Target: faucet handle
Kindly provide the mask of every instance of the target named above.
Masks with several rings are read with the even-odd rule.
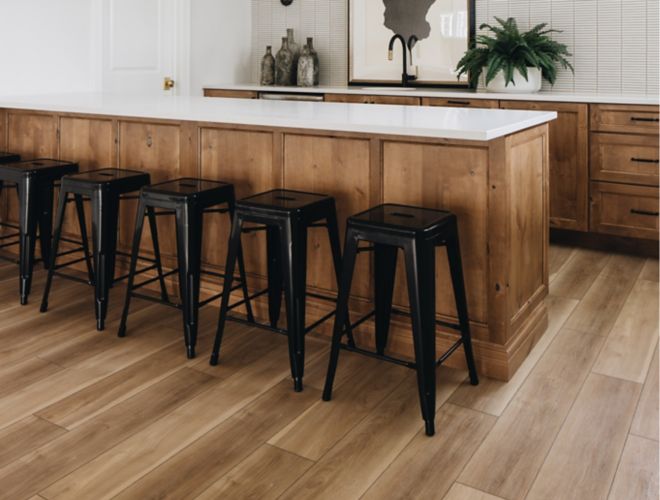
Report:
[[[388,60],[391,61],[393,60],[394,54],[393,55],[393,50],[388,50]]]

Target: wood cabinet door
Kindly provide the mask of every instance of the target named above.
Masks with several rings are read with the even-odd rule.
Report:
[[[229,98],[233,98],[256,99],[259,97],[258,92],[253,91],[237,90],[211,89],[204,89],[204,97]]]
[[[588,231],[589,221],[589,155],[588,104],[538,102],[500,101],[500,107],[506,109],[557,111],[558,119],[550,123],[549,132],[550,164],[550,226],[557,228],[584,231]]]
[[[412,96],[376,95],[348,94],[325,94],[325,102],[361,103],[370,104],[383,104],[406,105],[420,105],[420,98]]]
[[[659,221],[660,217],[658,210],[658,187],[640,186],[603,182],[593,182],[591,187],[592,195],[591,231],[628,237],[658,240]]]

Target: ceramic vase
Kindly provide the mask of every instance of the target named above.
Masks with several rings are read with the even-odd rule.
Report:
[[[293,64],[294,58],[288,44],[288,37],[282,37],[282,46],[278,52],[275,59],[275,84],[281,86],[289,86],[294,84],[293,78]]]
[[[305,45],[298,60],[297,73],[297,85],[303,87],[310,87],[314,86],[314,60],[309,49],[309,45]]]
[[[264,86],[269,86],[275,84],[275,60],[272,54],[272,47],[267,45],[266,53],[263,57],[261,63],[261,73],[260,84]]]
[[[313,38],[308,36],[307,41],[307,46],[309,50],[311,56],[313,60],[314,72],[314,86],[319,86],[320,63],[318,54],[314,48],[313,43]]]

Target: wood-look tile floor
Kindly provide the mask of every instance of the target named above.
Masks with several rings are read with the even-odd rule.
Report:
[[[218,368],[207,365],[217,309],[203,311],[199,358],[192,361],[185,360],[177,312],[136,301],[125,340],[115,337],[122,289],[115,290],[106,333],[95,332],[90,290],[78,284],[56,281],[48,314],[37,312],[44,272],[38,272],[31,305],[18,306],[16,267],[0,266],[0,498],[15,499],[275,498],[505,500],[530,499],[633,500],[658,499],[658,262],[654,260],[553,245],[551,252],[550,328],[509,383],[485,379],[475,388],[466,383],[466,372],[447,368],[439,369],[437,436],[424,436],[413,371],[346,353],[342,355],[334,399],[330,404],[320,400],[328,353],[325,341],[309,339],[305,391],[298,395],[291,390],[285,337],[231,324]]]

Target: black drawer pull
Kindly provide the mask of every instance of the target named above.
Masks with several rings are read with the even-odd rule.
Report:
[[[469,106],[471,104],[469,101],[451,100],[447,100],[447,102],[448,104],[463,105]]]
[[[648,211],[644,210],[632,209],[630,211],[631,214],[649,216],[657,217],[660,216],[659,212]]]
[[[631,121],[644,122],[660,122],[660,118],[637,117],[630,117]]]
[[[646,163],[650,163],[659,164],[660,162],[660,160],[656,159],[652,159],[638,158],[635,157],[631,158],[632,163],[633,162]]]

